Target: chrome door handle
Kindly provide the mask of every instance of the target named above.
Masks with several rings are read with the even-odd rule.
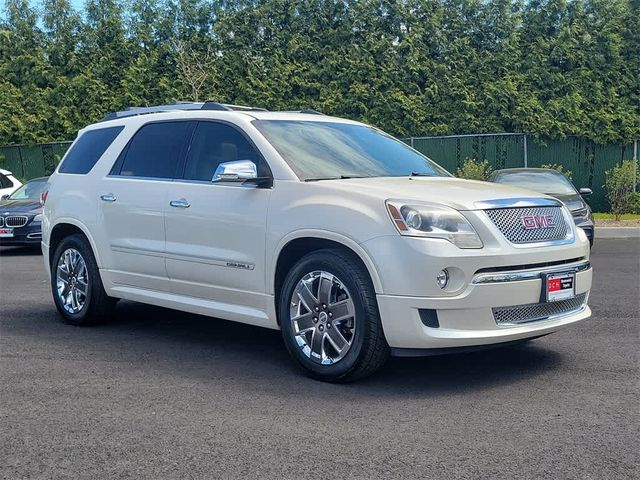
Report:
[[[170,202],[170,206],[178,208],[190,208],[190,204],[186,199],[182,198],[181,199],[175,200],[171,200]]]
[[[102,201],[109,202],[114,202],[116,201],[116,197],[112,194],[111,193],[109,194],[104,194],[100,196],[100,198]]]

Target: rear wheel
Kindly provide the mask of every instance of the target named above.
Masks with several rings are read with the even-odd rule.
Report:
[[[312,377],[328,381],[347,381],[365,377],[373,373],[383,365],[390,352],[382,331],[374,290],[367,271],[353,255],[339,249],[329,249],[310,253],[297,262],[287,275],[281,292],[279,310],[281,330],[288,350],[296,362]]]
[[[88,242],[85,237],[79,234],[75,234],[63,239],[54,252],[51,265],[51,288],[55,304],[65,323],[81,326],[99,323],[109,319],[115,306],[116,300],[107,296],[102,283],[94,255]]]

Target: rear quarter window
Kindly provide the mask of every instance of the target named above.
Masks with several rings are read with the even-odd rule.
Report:
[[[91,130],[83,133],[71,148],[64,160],[58,171],[59,173],[80,174],[85,174],[89,172],[122,130],[124,126],[118,126]]]
[[[4,189],[5,188],[12,188],[13,186],[13,182],[8,177],[3,174],[0,174],[0,188]]]

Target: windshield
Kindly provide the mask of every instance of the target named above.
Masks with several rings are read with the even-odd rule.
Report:
[[[258,129],[276,149],[301,180],[316,180],[336,178],[422,175],[429,176],[451,176],[448,172],[426,157],[415,151],[402,142],[374,128],[363,125],[318,121],[278,120],[257,120],[253,123]]]
[[[29,182],[23,185],[11,194],[8,198],[11,200],[40,200],[40,195],[43,191],[47,183],[46,179],[41,179],[43,180],[38,180]]]
[[[576,190],[570,181],[564,175],[553,172],[536,172],[531,171],[527,172],[518,172],[498,174],[495,180],[498,183],[511,185],[535,191],[540,193],[552,195],[569,195],[576,194]]]

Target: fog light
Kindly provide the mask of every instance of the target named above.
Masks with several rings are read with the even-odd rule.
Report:
[[[449,280],[449,276],[448,271],[445,269],[439,272],[436,278],[437,283],[440,288],[443,289],[447,286]]]

